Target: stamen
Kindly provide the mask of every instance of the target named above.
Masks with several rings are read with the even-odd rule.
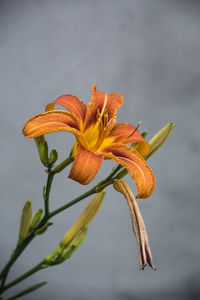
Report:
[[[101,115],[100,112],[99,107],[97,110],[96,116],[97,122],[99,120]]]
[[[106,108],[108,97],[108,96],[106,93],[105,96],[103,107],[101,113],[101,115],[102,117]]]
[[[105,130],[106,126],[107,127],[109,115],[107,106],[108,96],[106,93],[105,96],[103,106],[101,111],[101,113],[99,107],[97,110],[96,116],[98,127],[98,138],[96,144],[93,148],[92,150],[95,151],[97,150],[99,146],[102,142],[104,138]]]
[[[104,116],[103,121],[104,128],[107,126],[108,122],[108,108],[106,108],[104,114],[103,118]]]
[[[142,123],[143,122],[138,122],[138,123],[135,129],[134,130],[128,137],[129,138],[134,135],[134,134],[140,126]]]

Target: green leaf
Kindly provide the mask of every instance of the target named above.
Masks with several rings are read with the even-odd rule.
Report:
[[[46,284],[48,283],[46,282],[43,282],[36,284],[24,290],[22,290],[22,291],[7,299],[5,300],[13,300],[21,297],[36,290],[37,289],[38,289],[45,285]]]

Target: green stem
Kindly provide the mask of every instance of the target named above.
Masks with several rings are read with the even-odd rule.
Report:
[[[41,260],[41,262],[31,269],[19,277],[8,284],[4,286],[3,292],[4,291],[8,289],[22,281],[28,277],[35,273],[41,269],[42,269],[43,260],[42,262]]]
[[[47,185],[45,186],[43,195],[44,199],[45,211],[45,216],[47,216],[48,218],[49,212],[49,199],[51,187],[54,176],[54,173],[50,170],[52,169],[48,170],[48,172]]]
[[[106,186],[107,182],[109,184],[113,181],[110,179],[114,179],[116,177],[112,177],[123,167],[119,164],[107,177],[92,188],[90,190],[76,198],[66,204],[55,210],[49,213],[49,219],[66,209],[70,207],[84,199],[91,195],[96,193],[100,191],[99,187],[104,186]]]
[[[113,177],[122,167],[122,165],[120,164],[118,164],[117,167],[116,166],[113,170],[104,181],[104,183],[105,183],[113,178]]]
[[[34,230],[24,241],[20,246],[17,246],[9,261],[2,271],[0,275],[0,279],[2,279],[2,282],[0,290],[0,295],[5,289],[6,286],[6,290],[7,289],[13,285],[13,282],[5,286],[4,284],[5,282],[10,269],[17,259],[29,244],[35,236],[35,232],[39,229],[43,227],[48,220],[59,213],[89,196],[98,192],[98,187],[103,186],[110,182],[114,175],[120,170],[121,166],[122,165],[118,165],[109,175],[105,180],[103,180],[96,185],[88,191],[66,204],[55,210],[51,212],[49,212],[49,196],[54,175],[56,167],[53,171],[49,170],[47,181],[47,185],[46,185],[44,193],[45,205],[45,214],[43,218],[39,224]],[[17,283],[27,277],[26,275],[30,276],[32,271],[35,270],[40,270],[38,269],[39,263],[38,265],[24,274],[14,281],[15,282]],[[72,160],[68,158],[65,162],[65,167],[67,161],[68,165]],[[62,164],[62,163],[60,165],[64,166]]]
[[[43,193],[45,205],[45,214],[43,218],[39,224],[28,236],[20,245],[18,244],[11,256],[10,260],[8,262],[2,271],[0,275],[0,279],[2,280],[0,288],[0,295],[4,290],[4,285],[6,281],[9,271],[12,266],[21,254],[33,239],[35,236],[35,232],[39,229],[43,227],[47,221],[49,217],[49,197],[52,183],[54,175],[54,173],[49,168],[48,173],[47,183],[46,185]]]
[[[60,172],[70,164],[73,162],[74,158],[70,156],[54,168],[53,173],[55,174]]]
[[[33,239],[35,236],[35,231],[44,226],[48,219],[44,216],[40,223],[30,235],[24,240],[22,244],[18,244],[11,256],[10,260],[9,261],[5,266],[0,275],[0,278],[2,281],[0,289],[0,295],[4,290],[4,285],[11,267],[26,248]]]
[[[85,193],[69,202],[68,203],[53,211],[49,214],[49,218],[51,218],[64,210],[70,207],[71,206],[72,206],[85,198],[86,198],[91,195],[96,193],[96,186],[94,187]]]

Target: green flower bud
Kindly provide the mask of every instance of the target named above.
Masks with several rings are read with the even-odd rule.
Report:
[[[56,162],[58,158],[58,154],[56,150],[54,148],[50,153],[50,160],[52,165]]]
[[[42,228],[38,229],[35,233],[35,235],[40,235],[46,232],[49,226],[53,225],[53,223],[51,222],[47,222]]]
[[[19,241],[23,241],[28,235],[30,229],[30,225],[32,216],[32,203],[29,199],[25,204],[23,208],[20,220],[19,233]]]
[[[30,229],[32,229],[36,228],[40,221],[42,217],[43,213],[43,209],[38,209],[35,213],[33,217],[32,218],[30,226]]]
[[[45,141],[41,143],[40,144],[38,148],[39,153],[41,162],[42,162],[44,166],[48,167],[49,163],[48,152],[48,145],[46,141]]]
[[[149,152],[143,157],[146,159],[148,158],[158,150],[165,142],[168,138],[171,132],[175,125],[173,122],[172,122],[168,124],[156,133],[150,141],[149,142],[150,148]]]

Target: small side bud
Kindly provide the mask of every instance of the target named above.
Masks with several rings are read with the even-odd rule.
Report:
[[[23,208],[20,220],[19,233],[19,240],[20,242],[24,240],[28,235],[30,229],[30,225],[32,216],[32,203],[29,199],[25,204]]]
[[[163,145],[168,138],[175,125],[173,122],[172,122],[168,124],[156,133],[153,137],[149,142],[150,148],[149,152],[144,156],[145,159],[149,158],[152,155]]]
[[[50,160],[52,165],[56,162],[58,158],[58,154],[56,150],[54,148],[50,153]]]
[[[49,226],[53,225],[53,223],[51,222],[47,222],[42,228],[38,229],[35,233],[35,235],[40,235],[46,232]]]
[[[38,209],[35,213],[33,217],[32,218],[30,226],[30,229],[35,229],[39,223],[42,217],[43,213],[43,209]]]
[[[40,159],[43,164],[43,165],[48,166],[49,162],[48,153],[48,145],[46,141],[44,136],[43,135],[41,136],[37,136],[39,137],[34,138],[38,151],[40,158]]]
[[[48,167],[49,163],[48,152],[48,145],[46,141],[45,141],[41,143],[40,144],[38,148],[39,153],[41,162],[42,162],[44,166]]]

